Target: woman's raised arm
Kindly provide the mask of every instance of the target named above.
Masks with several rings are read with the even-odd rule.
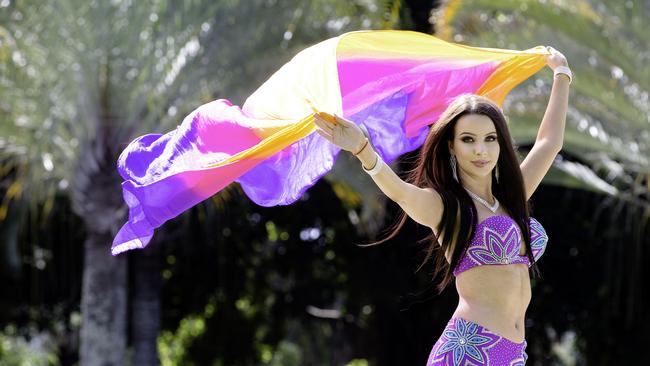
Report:
[[[548,105],[540,125],[534,146],[520,165],[525,187],[526,201],[530,198],[550,168],[556,156],[561,149],[563,144],[568,104],[570,77],[564,73],[553,73],[555,74]],[[567,60],[561,53],[549,47],[550,54],[547,58],[547,65],[554,70],[564,68],[568,68]]]

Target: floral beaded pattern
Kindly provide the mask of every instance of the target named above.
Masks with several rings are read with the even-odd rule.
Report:
[[[452,318],[431,351],[427,366],[480,366],[495,365],[524,366],[528,357],[525,351],[527,342],[516,343],[504,338],[473,322],[460,318]]]
[[[513,219],[505,215],[494,215],[483,220],[478,224],[469,246],[460,259],[458,264],[454,270],[454,275],[457,276],[462,272],[480,265],[503,265],[521,263],[531,265],[527,255],[519,255],[519,251],[522,244],[522,236],[519,228]],[[537,261],[545,250],[548,241],[548,237],[542,225],[535,219],[531,217],[529,222],[531,234],[531,247],[533,256]]]
[[[543,254],[546,248],[546,245],[548,241],[548,237],[544,228],[538,221],[531,217],[530,225],[531,235],[531,245],[532,253],[536,262]]]
[[[460,365],[472,361],[482,364],[486,364],[489,360],[485,350],[497,341],[498,337],[492,334],[479,332],[479,328],[477,324],[466,321],[462,319],[454,319],[454,327],[450,327],[443,332],[443,336],[446,340],[434,355],[433,361],[440,360],[450,354],[452,355],[453,365]]]

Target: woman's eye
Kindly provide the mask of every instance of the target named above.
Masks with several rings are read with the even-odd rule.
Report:
[[[470,142],[474,139],[467,137],[466,137],[462,139],[462,141],[468,143],[466,142]]]
[[[494,136],[488,136],[487,139],[487,141],[495,141],[496,139],[496,137]]]

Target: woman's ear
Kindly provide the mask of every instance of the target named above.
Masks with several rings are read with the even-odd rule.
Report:
[[[447,141],[449,153],[452,155],[454,155],[453,146],[453,141],[449,140],[450,141]]]

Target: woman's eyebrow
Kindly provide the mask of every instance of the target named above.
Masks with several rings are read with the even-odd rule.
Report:
[[[476,136],[475,134],[468,132],[463,132],[459,135],[467,134],[472,136]],[[496,131],[491,131],[493,132],[489,132],[484,135],[486,136],[492,134],[496,134]]]

